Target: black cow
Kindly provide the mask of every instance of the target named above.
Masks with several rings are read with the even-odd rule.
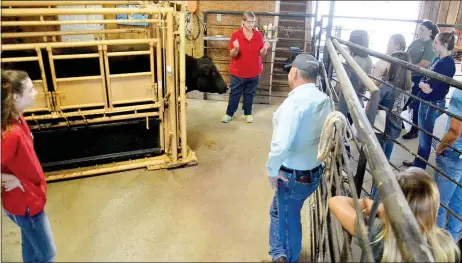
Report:
[[[205,56],[197,59],[186,54],[186,80],[187,92],[195,90],[203,92],[223,94],[227,91],[227,86],[223,78],[210,58]],[[85,58],[83,59],[61,60],[54,60],[55,71],[57,78],[63,78],[85,76],[95,76],[100,75],[100,66],[98,58]],[[149,55],[140,55],[136,56],[125,56],[109,57],[110,74],[116,74],[140,72],[148,72],[150,65],[150,59]],[[7,69],[16,69],[23,70],[29,73],[31,79],[36,80],[41,79],[39,67],[37,62],[17,62],[13,63],[2,63],[2,68]],[[92,48],[83,48],[55,49],[53,55],[74,54],[97,53],[96,47]],[[14,57],[19,57],[36,56],[35,50],[22,50],[20,51],[3,51],[1,55],[3,58]],[[42,54],[47,82],[50,89],[53,87],[47,51],[42,48]],[[130,48],[131,52],[137,48]],[[156,62],[153,67],[157,67]],[[156,68],[153,72],[157,72]]]

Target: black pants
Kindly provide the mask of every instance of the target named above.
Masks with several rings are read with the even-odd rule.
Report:
[[[405,110],[409,105],[409,107],[412,111],[412,122],[414,125],[418,125],[418,114],[420,103],[419,101],[411,98],[410,97],[404,107]],[[419,92],[420,91],[419,84],[422,78],[422,76],[413,76],[412,79],[414,85],[413,85],[411,93],[416,96]],[[418,129],[416,127],[412,126],[411,131],[410,129],[409,134],[416,134],[418,133]]]

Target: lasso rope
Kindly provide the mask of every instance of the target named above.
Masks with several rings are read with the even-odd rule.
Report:
[[[326,167],[331,167],[329,166],[331,158],[328,158],[332,150],[334,150],[334,156],[338,155],[341,151],[340,144],[346,141],[348,144],[352,137],[352,132],[348,122],[345,116],[341,112],[337,111],[333,111],[328,115],[323,128],[321,135],[320,142],[318,148],[318,154],[317,156],[318,160],[324,161],[326,163]]]
[[[338,170],[342,170],[341,165],[342,144],[346,142],[349,143],[353,134],[346,118],[340,111],[334,111],[329,114],[324,124],[318,148],[318,153],[317,158],[325,163],[325,167],[323,174],[326,185],[326,190],[323,195],[322,199],[327,201],[320,207],[322,211],[319,212],[325,216],[320,220],[321,236],[318,240],[318,248],[320,248],[324,242],[327,232],[326,234],[327,229],[325,217],[328,210],[328,200],[332,197],[330,190],[334,181],[337,187],[341,186],[338,177]],[[319,252],[317,260],[319,261],[323,261],[323,255]],[[335,259],[341,257],[334,248]],[[335,232],[337,236],[339,234]]]

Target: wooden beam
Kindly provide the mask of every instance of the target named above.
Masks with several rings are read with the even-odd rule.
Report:
[[[462,24],[462,6],[460,3],[459,5],[458,12],[455,24]]]
[[[441,1],[434,1],[433,0],[432,5],[429,11],[429,18],[431,21],[436,22],[438,18],[438,15],[440,7]]]
[[[455,24],[456,22],[459,9],[460,5],[460,1],[450,1],[450,4],[447,17],[446,20],[446,24]]]
[[[438,13],[438,15],[436,23],[439,24],[444,24],[446,21],[446,17],[447,19],[450,3],[450,1],[441,1],[440,6]]]

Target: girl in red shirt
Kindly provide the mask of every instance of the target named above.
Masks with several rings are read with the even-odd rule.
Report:
[[[43,171],[34,149],[32,134],[22,114],[25,109],[33,105],[36,93],[31,80],[25,71],[5,70],[2,73],[1,88],[1,143],[2,207],[10,219],[20,227],[22,239],[22,256],[24,262],[53,262],[56,254],[56,249],[48,218],[44,211],[47,186]]]
[[[243,27],[232,34],[229,44],[230,55],[232,59],[230,67],[230,93],[228,106],[226,111],[226,115],[222,118],[222,122],[227,123],[231,121],[238,107],[240,97],[244,94],[243,107],[246,123],[253,123],[252,110],[253,101],[261,74],[263,70],[262,57],[266,55],[267,51],[270,46],[268,42],[264,43],[263,35],[258,31],[253,28],[256,21],[255,13],[251,12],[245,12],[243,16]]]

